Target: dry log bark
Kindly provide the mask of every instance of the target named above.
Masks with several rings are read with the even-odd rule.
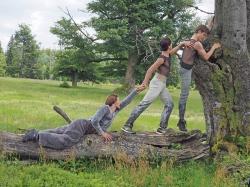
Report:
[[[95,134],[87,135],[77,144],[69,149],[59,150],[55,150],[41,147],[36,143],[32,142],[24,143],[21,141],[23,135],[21,135],[5,132],[0,132],[0,152],[5,155],[12,155],[17,156],[21,159],[38,159],[59,160],[76,159],[89,157],[87,158],[111,157],[116,158],[122,155],[129,159],[136,159],[141,157],[149,159],[153,159],[158,158],[162,159],[170,158],[180,162],[192,159],[197,160],[209,157],[209,146],[203,142],[206,139],[200,131],[193,131],[188,133],[176,132],[170,129],[166,135],[158,135],[154,133],[138,133],[134,135],[121,134],[116,132],[112,133],[114,139],[110,142],[104,142],[101,137]]]
[[[87,158],[101,158],[106,157],[111,158],[126,158],[127,161],[140,158],[153,159],[165,159],[169,158],[179,162],[193,159],[194,160],[203,159],[209,157],[210,151],[209,145],[206,142],[206,137],[199,130],[195,130],[188,133],[182,132],[176,132],[169,128],[168,131],[165,135],[160,135],[150,132],[146,132],[134,134],[127,134],[114,132],[112,133],[113,139],[111,142],[104,142],[101,136],[94,134],[87,135],[77,144],[70,148],[62,150],[55,150],[42,147],[37,143],[32,142],[24,143],[22,141],[22,135],[5,132],[0,132],[0,153],[8,156],[11,155],[17,156],[22,159],[37,159],[60,160]],[[68,122],[72,122],[70,118],[62,109],[54,105],[53,109]]]

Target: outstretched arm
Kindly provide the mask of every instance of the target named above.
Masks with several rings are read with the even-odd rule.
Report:
[[[130,93],[127,97],[126,95],[126,98],[123,99],[120,104],[120,107],[119,111],[126,107],[133,99],[137,94],[137,90],[134,88]]]
[[[184,41],[180,42],[177,46],[172,49],[171,48],[170,55],[172,55],[176,54],[178,50],[179,50],[183,47],[185,46],[188,47],[193,47],[193,43],[189,41]]]
[[[221,47],[221,44],[217,43],[213,44],[212,48],[207,52],[205,50],[200,42],[196,42],[194,46],[194,47],[202,58],[207,61],[211,56],[217,48]]]
[[[145,89],[145,86],[142,84],[133,89],[127,97],[121,101],[120,106],[120,107],[119,111],[128,105],[133,99],[136,95]]]

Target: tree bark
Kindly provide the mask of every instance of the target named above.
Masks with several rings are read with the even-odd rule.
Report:
[[[135,69],[134,69],[137,63],[138,59],[138,53],[137,55],[136,50],[130,50],[128,56],[128,64],[125,77],[125,87],[126,87],[128,91],[135,86],[135,77],[134,75]]]
[[[247,12],[247,43],[248,51],[250,54],[250,0],[246,0]]]
[[[127,161],[140,158],[153,159],[161,158],[162,159],[168,159],[170,158],[178,162],[182,162],[188,160],[197,160],[209,157],[209,145],[202,143],[205,139],[200,131],[193,131],[189,133],[185,133],[170,131],[165,135],[157,135],[153,133],[141,133],[134,135],[127,135],[116,133],[112,133],[113,137],[112,141],[108,143],[104,142],[101,136],[95,134],[87,135],[77,144],[70,148],[62,150],[55,150],[41,147],[36,143],[32,142],[24,143],[21,141],[22,135],[4,132],[0,132],[0,152],[5,155],[17,156],[22,159],[38,159],[59,160],[76,159],[89,157],[90,158],[111,157],[117,159],[121,158],[126,158]]]
[[[209,40],[210,44],[206,47],[210,48],[213,42],[220,41],[223,47],[223,56],[221,50],[218,50],[214,53],[212,61],[217,64],[208,63],[199,58],[195,61],[197,62],[194,68],[193,75],[198,89],[202,97],[209,141],[212,145],[226,138],[232,138],[237,136],[240,134],[248,136],[250,135],[250,62],[247,47],[247,28],[250,28],[247,24],[247,11],[246,0],[231,0],[229,1],[217,0],[215,6],[215,22],[214,29]]]
[[[73,72],[72,77],[72,87],[77,87],[78,77],[78,73],[77,72]]]

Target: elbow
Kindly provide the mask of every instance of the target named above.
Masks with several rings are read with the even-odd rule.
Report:
[[[210,58],[208,57],[210,56],[206,55],[202,58],[206,61]]]

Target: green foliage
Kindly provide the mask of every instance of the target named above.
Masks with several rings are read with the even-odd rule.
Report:
[[[195,187],[201,187],[199,186],[208,187],[212,186],[219,187],[230,187],[237,186],[240,184],[229,177],[218,175],[218,170],[216,169],[216,165],[209,163],[201,163],[189,162],[182,165],[174,165],[170,162],[165,162],[160,165],[153,167],[143,160],[139,162],[137,166],[131,166],[119,162],[113,163],[107,163],[105,164],[103,160],[101,162],[93,160],[88,162],[80,161],[73,161],[57,163],[41,163],[25,165],[18,161],[6,161],[0,160],[0,185],[10,187],[19,186],[52,186],[73,187],[77,186],[110,187],[122,186],[120,187],[145,186],[168,186],[172,187],[177,186],[186,187],[190,186]]]
[[[72,86],[74,81],[78,82],[79,80],[86,81],[91,81],[97,83],[101,80],[101,75],[97,74],[98,64],[92,63],[90,63],[86,60],[84,55],[80,49],[65,49],[67,50],[62,50],[57,53],[56,56],[56,63],[54,68],[54,72],[55,76],[65,76],[70,77],[70,78],[72,82]]]
[[[39,66],[40,64],[41,79],[53,79],[54,75],[53,74],[53,69],[55,65],[55,60],[57,51],[49,49],[43,49],[39,51],[38,62]]]
[[[70,86],[67,81],[65,81],[58,86],[65,88],[70,88]]]
[[[15,32],[15,33],[10,39],[7,50],[7,57],[6,61],[7,63],[7,67],[6,71],[7,75],[15,77],[30,78],[40,78],[41,73],[39,69],[39,65],[37,60],[38,58],[38,53],[39,47],[34,37],[31,33],[31,30],[28,25],[24,24],[20,24],[22,25],[19,25],[19,30]]]
[[[0,76],[4,76],[5,75],[6,61],[5,56],[3,50],[1,46],[1,42],[0,45]]]
[[[92,27],[96,30],[98,39],[103,40],[103,42],[99,44],[98,49],[102,52],[104,52],[108,55],[112,55],[117,57],[130,59],[124,62],[113,62],[112,66],[122,70],[120,71],[114,72],[113,76],[122,77],[125,75],[124,70],[126,70],[131,57],[136,53],[137,59],[136,65],[134,71],[135,78],[137,82],[141,82],[146,71],[147,67],[149,67],[158,56],[159,52],[159,42],[162,37],[166,35],[172,39],[174,45],[181,40],[190,36],[195,25],[193,21],[194,14],[187,9],[187,5],[191,5],[195,2],[191,0],[169,1],[162,1],[158,0],[154,1],[146,0],[142,0],[135,3],[133,1],[121,0],[114,0],[110,1],[104,0],[98,0],[88,4],[88,10],[92,13],[96,14],[97,16],[93,18],[89,24]]]
[[[54,70],[55,76],[64,76],[69,77],[72,81],[72,85],[76,85],[79,80],[86,81],[98,82],[101,80],[101,76],[97,71],[99,65],[93,62],[95,55],[94,47],[88,40],[84,38],[80,35],[77,27],[73,24],[71,20],[68,20],[64,18],[57,22],[55,26],[51,28],[51,32],[59,37],[59,44],[65,49],[58,52],[56,56],[56,64]]]

